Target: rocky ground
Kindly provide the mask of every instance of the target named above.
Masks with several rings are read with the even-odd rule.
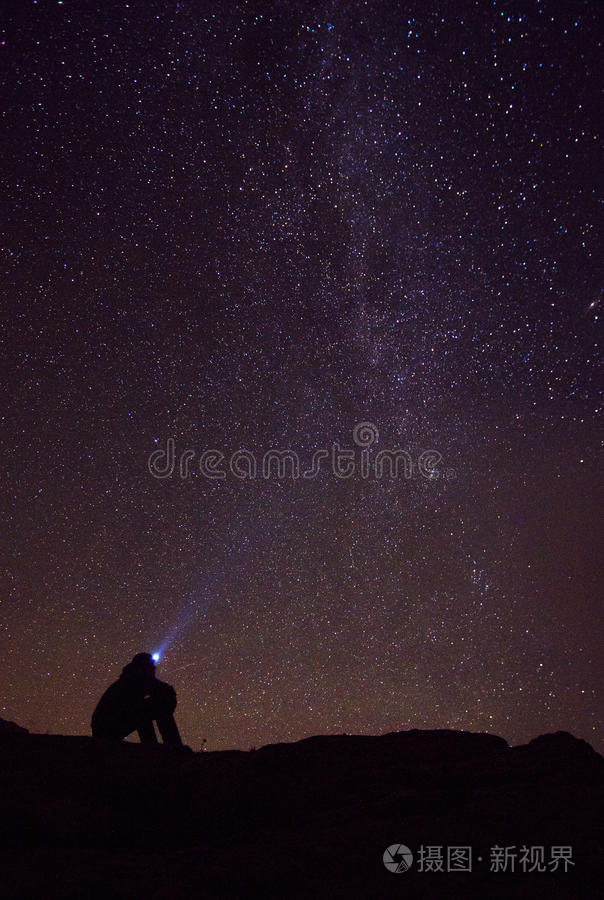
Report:
[[[113,744],[82,737],[32,734],[0,719],[0,807],[2,898],[188,898],[309,897],[592,898],[601,897],[604,878],[604,759],[586,743],[564,732],[540,736],[526,745],[511,748],[498,736],[451,731],[410,731],[378,736],[317,736],[291,744],[269,745],[258,750],[194,753],[128,743]],[[403,843],[415,855],[410,870],[394,874],[383,863],[384,850]],[[495,848],[509,848],[505,871],[490,871],[506,852]],[[464,848],[457,857],[460,870],[450,872],[456,848]],[[554,864],[554,857],[569,853],[572,862]]]

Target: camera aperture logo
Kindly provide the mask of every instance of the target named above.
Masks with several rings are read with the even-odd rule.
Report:
[[[392,844],[384,852],[383,857],[383,861],[386,868],[390,871],[397,874],[408,871],[413,863],[413,856],[412,852],[406,845],[400,844]]]

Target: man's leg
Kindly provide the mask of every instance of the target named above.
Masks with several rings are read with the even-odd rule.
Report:
[[[164,744],[174,746],[182,746],[182,741],[172,712],[165,711],[156,715],[156,721]]]
[[[154,725],[152,719],[148,718],[138,723],[137,730],[141,743],[158,743],[158,741]]]
[[[172,746],[182,746],[182,741],[173,715],[176,707],[176,696],[172,687],[162,682],[157,682],[153,697],[152,706],[153,710],[152,717],[156,722],[164,744]]]

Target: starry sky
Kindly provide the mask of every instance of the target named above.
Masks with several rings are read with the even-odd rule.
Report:
[[[603,618],[600,573],[601,433],[598,427],[602,293],[598,123],[600,3],[587,0],[255,2],[26,0],[7,5],[1,37],[3,102],[3,468],[0,618],[0,715],[36,731],[86,735],[95,701],[136,651],[162,652],[158,675],[176,686],[182,738],[195,749],[243,748],[324,733],[374,733],[415,728],[451,728],[494,732],[517,744],[549,730],[567,729],[602,750]],[[375,466],[378,453],[400,450],[414,463],[410,475]],[[299,478],[289,469],[262,471],[266,452],[296,453]],[[336,470],[334,445],[355,465],[350,478]],[[307,477],[318,450],[326,451],[317,474]]]

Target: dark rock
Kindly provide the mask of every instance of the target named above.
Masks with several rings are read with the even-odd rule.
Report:
[[[17,734],[21,734],[25,735],[30,734],[28,730],[12,722],[0,718],[0,738],[6,735],[13,736]]]
[[[408,731],[375,737],[348,735],[315,736],[292,744],[269,745],[252,752],[167,753],[162,747],[98,741],[85,737],[34,735],[9,723],[0,723],[0,778],[3,897],[229,897],[532,897],[594,897],[602,868],[604,761],[588,744],[564,732],[538,737],[525,746],[510,748],[502,737],[451,731]],[[552,846],[571,846],[574,864],[568,872],[490,872],[489,855],[493,846],[543,846],[548,855]],[[421,846],[472,846],[474,855],[473,872],[419,872],[416,857]],[[415,866],[399,876],[388,872],[381,861],[385,848],[403,842],[415,852]]]

